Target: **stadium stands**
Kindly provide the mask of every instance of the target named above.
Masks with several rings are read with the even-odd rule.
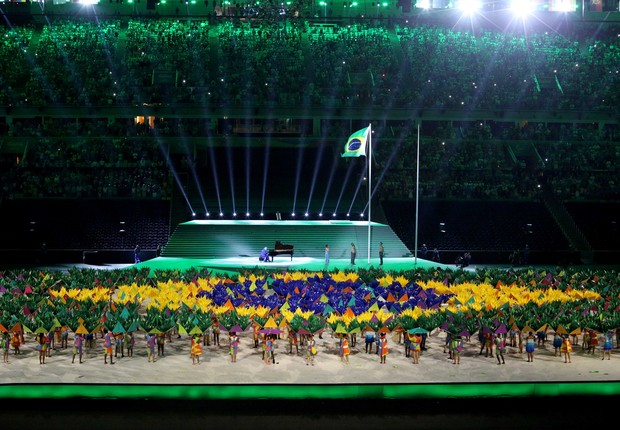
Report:
[[[80,202],[87,201],[91,212],[102,216],[100,227],[76,229],[76,221],[62,218],[43,234],[61,249],[127,249],[140,242],[143,249],[165,243],[170,229],[196,208],[242,212],[265,196],[276,212],[282,201],[292,201],[296,210],[317,212],[339,206],[339,212],[364,211],[363,160],[339,160],[338,154],[348,134],[369,121],[373,123],[373,197],[408,247],[414,248],[412,203],[418,195],[421,205],[421,240],[445,252],[478,251],[503,255],[528,243],[534,253],[568,251],[574,245],[561,222],[551,214],[554,205],[564,205],[593,249],[618,250],[609,239],[618,214],[619,124],[614,110],[620,100],[619,54],[614,23],[594,32],[587,22],[563,32],[524,34],[486,29],[471,31],[407,21],[360,20],[322,25],[308,19],[189,19],[115,16],[106,18],[51,16],[43,23],[0,27],[0,213],[5,221],[3,249],[38,248],[40,240],[27,240],[9,228],[30,218],[27,213],[81,214]],[[157,203],[156,218],[138,217],[157,227],[154,232],[136,220],[138,237],[118,236],[114,209],[123,204],[143,212],[133,201]],[[417,175],[416,123],[421,124],[419,182]],[[442,235],[436,225],[440,217],[451,229]],[[343,200],[334,184],[349,186]],[[524,233],[524,226],[532,224],[534,231]],[[607,214],[605,219],[582,214]]]

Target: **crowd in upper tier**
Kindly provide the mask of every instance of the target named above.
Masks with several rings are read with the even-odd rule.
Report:
[[[582,34],[566,35],[549,32],[521,35],[498,31],[481,30],[475,33],[425,25],[360,22],[349,25],[318,26],[303,19],[275,21],[146,19],[98,20],[55,18],[42,27],[0,27],[0,105],[74,105],[81,106],[153,103],[183,103],[256,106],[265,103],[355,106],[360,103],[394,107],[491,109],[581,109],[609,111],[620,102],[620,54],[617,28],[612,24],[591,31],[585,22],[578,29]]]

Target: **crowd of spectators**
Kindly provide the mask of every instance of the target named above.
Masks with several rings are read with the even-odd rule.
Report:
[[[291,105],[298,101],[305,73],[304,52],[302,46],[302,35],[303,27],[289,21],[277,22],[268,21],[258,26],[227,21],[218,25],[216,38],[217,78],[212,85],[217,97],[217,103],[249,104],[251,106],[266,102],[276,102]]]
[[[589,124],[581,127],[560,125],[548,127],[535,123],[504,127],[489,126],[482,123],[476,123],[468,128],[445,125],[439,126],[430,131],[427,126],[420,142],[420,155],[419,196],[423,198],[453,199],[516,200],[536,200],[543,196],[544,187],[548,186],[561,200],[619,200],[617,166],[620,162],[620,149],[616,142],[617,126],[599,130]],[[380,188],[385,198],[408,199],[415,197],[417,173],[416,169],[417,145],[414,136],[409,135],[392,145],[378,145],[375,151],[381,170],[385,171]],[[515,148],[526,147],[527,156],[516,154]]]
[[[418,106],[444,108],[455,108],[461,106],[482,109],[507,109],[516,107],[538,109],[593,109],[608,110],[617,102],[620,79],[618,68],[617,36],[606,41],[579,41],[560,34],[550,33],[531,34],[526,37],[513,34],[486,31],[476,35],[440,27],[416,26],[396,28],[403,52],[410,66],[405,73],[413,81],[398,92],[402,103]]]
[[[269,102],[291,105],[351,105],[360,100],[375,105],[395,107],[491,109],[579,109],[609,111],[620,102],[620,52],[617,48],[618,33],[610,30],[596,32],[596,38],[547,32],[524,35],[484,30],[476,33],[436,26],[363,22],[346,25],[326,25],[303,19],[253,21],[236,19],[216,20],[142,19],[90,21],[86,18],[72,20],[56,18],[41,28],[27,27],[0,28],[1,87],[0,100],[2,104],[38,106],[52,104],[80,106],[138,104],[142,103],[247,104],[254,106]]]
[[[214,132],[210,118],[162,118],[158,117],[120,118],[46,118],[37,117],[33,118],[12,118],[10,124],[4,124],[7,136],[20,138],[35,137],[80,137],[84,138],[99,137],[124,137],[128,138],[151,137],[205,137]]]
[[[122,54],[121,66],[127,68],[124,90],[127,96],[120,99],[125,102],[129,101],[135,104],[140,102],[161,103],[163,94],[153,84],[158,82],[176,88],[175,96],[179,102],[191,101],[193,87],[204,88],[209,85],[212,65],[210,38],[211,27],[209,21],[149,20],[131,20],[128,24],[125,34],[126,44]]]
[[[27,49],[34,32],[33,28],[23,27],[15,27],[9,30],[4,27],[0,26],[0,105],[6,105],[12,102],[16,98],[14,86],[19,86],[22,82],[27,82],[30,77],[30,72],[25,53]]]
[[[379,94],[388,95],[390,84],[387,73],[398,69],[397,58],[392,47],[391,35],[385,27],[370,27],[366,24],[355,24],[344,27],[309,27],[308,32],[309,44],[308,55],[311,59],[311,65],[313,72],[313,87],[316,91],[312,103],[322,103],[326,101],[353,105],[358,101],[374,104]]]
[[[439,199],[529,200],[542,198],[545,183],[562,200],[619,200],[617,167],[620,162],[620,149],[613,139],[617,132],[615,126],[599,130],[588,125],[583,127],[544,127],[535,123],[510,127],[499,127],[476,123],[468,127],[457,127],[447,122],[438,126],[425,125],[420,144],[419,197]],[[179,138],[206,135],[210,123],[199,119],[156,119],[150,124],[131,119],[68,119],[14,118],[7,128],[7,135],[23,145],[23,150],[7,152],[1,159],[3,164],[1,196],[12,198],[76,196],[96,197],[170,198],[172,191],[170,160],[161,153],[168,153],[175,140],[161,141],[166,137]],[[378,132],[384,135],[375,146],[373,156],[377,162],[375,183],[383,198],[410,199],[416,195],[416,169],[417,147],[414,132],[404,133],[395,126],[392,131],[400,135],[401,139],[390,139],[388,131],[377,126]],[[521,147],[529,148],[529,163],[524,162],[512,149]],[[328,136],[333,128],[343,129],[338,121],[333,124],[326,123],[324,132]],[[187,164],[180,163],[181,171],[188,171]],[[259,149],[255,158],[265,152]],[[221,178],[220,183],[227,183],[226,178]],[[257,178],[255,183],[262,183],[262,178]],[[176,157],[184,154],[175,150]],[[215,162],[226,163],[225,158]]]
[[[6,154],[2,158],[3,172],[0,176],[2,184],[0,197],[12,199],[19,198],[123,198],[148,199],[169,199],[172,192],[172,181],[170,171],[165,159],[161,156],[158,144],[151,139],[135,139],[130,141],[121,138],[67,139],[38,138],[29,142],[23,154],[19,156]]]
[[[23,102],[38,105],[58,104],[63,105],[102,105],[110,102],[119,88],[118,75],[123,70],[117,67],[119,53],[117,49],[120,27],[120,23],[116,21],[105,22],[98,25],[87,21],[83,22],[65,19],[51,20],[49,25],[43,26],[40,30],[33,33],[25,53],[27,65],[30,75],[23,88],[25,98]]]
[[[584,142],[569,142],[537,143],[536,148],[543,158],[543,171],[553,189],[554,193],[563,200],[620,200],[618,166],[620,162],[620,146],[617,142],[601,141],[586,141]]]

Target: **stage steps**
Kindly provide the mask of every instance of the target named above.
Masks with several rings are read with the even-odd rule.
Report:
[[[331,259],[350,258],[350,242],[356,243],[357,251],[357,259],[368,259],[368,223],[363,221],[248,221],[198,220],[178,224],[162,254],[163,257],[196,258],[258,257],[263,247],[273,248],[276,241],[294,246],[294,257],[324,258],[325,245],[329,243]],[[387,224],[371,223],[371,258],[378,259],[379,241],[384,243],[386,258],[404,257],[412,254]],[[276,259],[289,259],[289,255],[275,256]]]

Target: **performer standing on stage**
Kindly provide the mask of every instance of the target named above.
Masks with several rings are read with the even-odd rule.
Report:
[[[191,348],[192,364],[200,364],[200,356],[202,353],[202,348],[200,344],[200,336],[198,335],[194,335],[191,340]]]
[[[147,347],[147,361],[150,362],[155,362],[155,347],[157,342],[156,335],[147,333],[146,335]]]
[[[421,349],[422,337],[417,333],[411,336],[410,337],[411,345],[410,350],[411,348],[411,354],[413,358],[413,364],[419,364],[419,360],[421,352]],[[405,333],[405,336],[409,336],[409,333]]]
[[[273,342],[270,335],[265,335],[264,352],[264,357],[266,365],[270,365],[272,349],[273,347]]]
[[[8,332],[4,330],[2,337],[2,343],[3,359],[3,363],[9,363],[8,357],[9,359],[10,341],[10,337]]]
[[[312,334],[308,334],[310,335],[307,335],[307,361],[306,365],[310,364],[314,367],[314,360],[317,353],[316,344],[316,342],[313,337]]]
[[[135,344],[135,339],[132,331],[131,333],[127,333],[126,332],[124,341],[126,346],[127,352],[127,356],[132,358],[133,354],[133,348]]]
[[[112,345],[115,344],[115,340],[113,334],[106,329],[104,329],[104,364],[107,364],[107,359],[108,355],[110,358],[110,364],[114,364],[113,357],[113,352]]]
[[[298,340],[297,335],[293,330],[289,329],[288,340],[289,338],[289,354],[292,354],[293,346],[295,347],[296,351],[296,353],[300,353],[299,352]]]
[[[20,352],[20,344],[21,344],[19,332],[15,331],[14,331],[11,336],[11,345],[14,349],[14,354],[19,356]]]
[[[258,348],[259,342],[259,333],[260,327],[258,323],[254,322],[253,325],[253,332],[254,348]]]
[[[388,354],[388,343],[385,332],[382,332],[380,337],[379,344],[379,349],[380,361],[381,365],[386,363],[386,358]]]
[[[73,353],[72,364],[74,363],[76,355],[79,357],[79,364],[83,363],[83,349],[84,339],[83,334],[79,333],[75,335]]]
[[[571,363],[571,358],[570,354],[572,350],[572,345],[569,339],[568,335],[564,335],[562,339],[562,346],[561,344],[560,350],[561,354],[563,354],[565,359],[565,363]]]
[[[348,334],[344,334],[341,339],[340,346],[340,351],[341,361],[343,361],[349,364],[349,359],[350,351]]]
[[[529,332],[528,336],[526,338],[525,344],[527,356],[527,362],[533,362],[534,360],[535,340],[534,336],[532,332]]]
[[[141,249],[139,245],[136,245],[134,249],[134,263],[137,264],[141,262]]]
[[[36,347],[39,353],[39,360],[40,364],[45,364],[45,360],[47,348],[47,339],[45,334],[43,333],[39,333],[38,338],[38,343]]]
[[[236,334],[235,332],[231,332],[230,335],[230,350],[231,360],[234,364],[236,361],[237,355],[239,342],[239,338]]]

